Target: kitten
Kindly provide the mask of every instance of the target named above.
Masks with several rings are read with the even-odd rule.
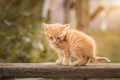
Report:
[[[108,58],[104,57],[96,57],[95,53],[96,51],[96,46],[94,41],[91,37],[87,35],[82,32],[75,30],[70,29],[70,24],[66,24],[64,25],[56,23],[57,24],[47,24],[43,23],[44,28],[46,36],[52,45],[57,48],[60,52],[59,54],[58,52],[58,61],[57,59],[56,64],[69,65],[75,65],[73,66],[81,65],[85,65],[89,62],[91,61],[92,62],[110,62],[110,60]],[[77,60],[73,62],[71,62],[71,56],[76,58]]]

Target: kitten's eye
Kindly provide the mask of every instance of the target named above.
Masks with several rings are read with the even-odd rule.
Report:
[[[57,37],[57,39],[60,39],[60,37]]]
[[[53,39],[53,37],[49,37],[52,39]]]

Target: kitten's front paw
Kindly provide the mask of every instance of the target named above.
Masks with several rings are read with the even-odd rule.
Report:
[[[63,62],[62,65],[69,65],[69,62]]]
[[[70,64],[64,63],[61,64],[64,65],[68,65]]]
[[[72,62],[71,61],[70,66],[77,66]]]
[[[70,65],[73,66],[78,66],[80,64],[74,63],[76,62],[71,62]]]
[[[58,59],[56,62],[57,65],[63,64],[61,63],[63,62]]]

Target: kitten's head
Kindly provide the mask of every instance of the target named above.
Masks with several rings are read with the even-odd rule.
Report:
[[[51,43],[58,43],[66,38],[65,37],[67,31],[70,27],[70,24],[66,24],[64,25],[56,23],[57,24],[47,24],[43,23],[44,28],[46,37],[49,39]]]

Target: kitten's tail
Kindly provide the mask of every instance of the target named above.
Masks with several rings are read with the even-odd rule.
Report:
[[[94,62],[110,62],[110,60],[108,58],[104,57],[99,57],[93,56],[95,57],[92,57],[91,61]]]

